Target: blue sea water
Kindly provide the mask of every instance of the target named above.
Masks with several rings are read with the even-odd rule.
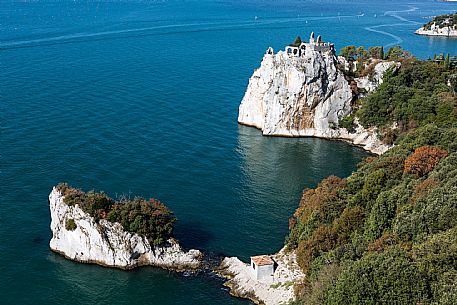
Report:
[[[282,48],[299,34],[306,38],[312,30],[341,47],[349,44],[390,46],[399,44],[423,59],[441,52],[457,53],[457,39],[419,37],[412,32],[431,16],[456,11],[457,4],[432,1],[403,2],[398,0],[362,1],[334,0],[311,1],[272,0],[164,1],[0,1],[0,103],[1,119],[0,260],[0,304],[248,304],[248,302],[230,297],[219,279],[213,275],[186,276],[148,267],[128,272],[71,262],[51,252],[48,247],[50,236],[47,197],[53,185],[63,181],[84,189],[104,190],[113,197],[124,194],[158,198],[169,206],[178,217],[176,235],[186,247],[195,247],[210,253],[239,256],[246,261],[250,255],[275,252],[282,246],[287,232],[287,220],[297,206],[303,188],[314,186],[323,178],[331,174],[347,177],[366,153],[345,143],[309,138],[294,139],[262,137],[260,131],[236,124],[237,109],[252,71],[257,67],[267,47]]]

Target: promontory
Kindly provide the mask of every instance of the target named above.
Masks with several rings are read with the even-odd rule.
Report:
[[[359,95],[363,95],[372,91],[383,82],[383,75],[387,70],[398,68],[397,63],[385,60],[380,56],[361,62],[336,55],[333,43],[324,42],[321,37],[311,34],[308,42],[303,42],[300,37],[282,51],[276,53],[270,47],[265,54],[259,68],[255,71],[250,79],[246,92],[239,108],[238,123],[256,127],[260,129],[264,135],[285,136],[310,136],[335,139],[342,139],[363,147],[367,150],[379,154],[385,152],[389,146],[382,142],[377,136],[376,129],[366,129],[355,122],[352,128],[341,128],[340,121],[352,113],[353,104]],[[351,75],[357,69],[361,70],[359,77],[348,79],[345,74]]]

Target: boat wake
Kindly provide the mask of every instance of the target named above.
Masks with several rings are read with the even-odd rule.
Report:
[[[198,32],[239,30],[253,28],[284,28],[289,22],[291,28],[297,28],[297,23],[308,24],[308,22],[326,20],[348,18],[358,18],[362,15],[313,16],[306,17],[302,16],[290,18],[264,18],[258,17],[248,21],[229,21],[216,22],[188,23],[168,25],[162,25],[114,30],[109,30],[90,33],[91,32],[83,32],[31,39],[23,40],[14,40],[7,42],[0,42],[0,50],[49,46],[60,44],[79,43],[90,41],[105,40],[143,36],[165,35],[185,33],[193,33]]]
[[[407,13],[419,10],[417,7],[409,6],[409,9],[403,10],[389,11],[385,11],[383,15],[395,18],[403,22],[402,23],[388,24],[383,24],[374,26],[366,27],[364,29],[371,32],[377,33],[393,38],[393,41],[383,46],[386,48],[401,44],[403,41],[403,39],[396,35],[390,32],[385,31],[380,29],[382,28],[389,27],[393,27],[409,25],[413,24],[416,25],[420,24],[420,23],[408,19],[398,14]]]

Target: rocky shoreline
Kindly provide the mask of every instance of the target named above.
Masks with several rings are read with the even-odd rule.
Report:
[[[294,282],[299,281],[304,279],[304,275],[300,269],[296,261],[296,256],[294,252],[288,253],[284,247],[276,254],[270,256],[276,264],[273,282],[264,282],[255,279],[253,273],[251,266],[234,257],[225,257],[217,271],[219,275],[227,279],[224,285],[230,289],[230,294],[236,297],[249,299],[256,304],[274,305],[281,304],[285,304],[295,299],[294,290]]]
[[[281,137],[311,137],[324,139],[328,140],[343,141],[347,143],[361,148],[368,152],[376,155],[380,155],[384,153],[388,150],[394,146],[392,145],[388,145],[383,143],[378,137],[376,128],[366,129],[359,124],[355,123],[354,131],[351,132],[344,128],[338,128],[335,132],[333,136],[329,136],[316,134],[281,134],[277,134],[269,135],[263,134],[264,136]],[[240,125],[257,128],[257,129],[262,130],[254,125],[250,124],[246,124],[242,122],[239,122]]]
[[[415,34],[427,36],[432,36],[451,37],[457,37],[457,29],[454,29],[450,27],[445,27],[441,28],[437,27],[433,27],[429,30],[425,29],[423,27],[415,31]]]
[[[70,206],[65,203],[63,195],[55,186],[49,196],[49,203],[51,215],[51,224],[52,238],[50,242],[51,250],[62,255],[68,259],[79,262],[96,264],[107,267],[113,267],[126,270],[141,266],[153,266],[178,271],[196,270],[201,267],[203,255],[199,250],[192,249],[186,252],[181,247],[177,241],[171,238],[167,240],[165,244],[160,246],[151,245],[148,239],[137,234],[126,232],[119,223],[111,223],[104,219],[95,222],[93,217],[82,211],[78,205]],[[68,226],[69,221],[72,225]]]

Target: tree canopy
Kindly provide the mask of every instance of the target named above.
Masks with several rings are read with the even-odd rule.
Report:
[[[290,232],[286,243],[289,249],[296,251],[298,263],[307,276],[304,282],[296,283],[297,300],[294,304],[318,305],[349,304],[457,304],[457,100],[451,79],[456,72],[435,62],[410,59],[405,59],[399,71],[387,73],[383,84],[377,90],[362,101],[356,114],[364,126],[374,126],[381,129],[387,126],[397,126],[398,132],[394,147],[380,156],[366,158],[348,178],[343,179],[332,176],[325,179],[315,188],[305,190],[298,208],[289,221]],[[396,49],[386,56],[397,56],[400,52]],[[349,55],[357,49],[350,48],[345,50]]]
[[[147,237],[151,244],[158,245],[163,243],[172,236],[174,225],[176,219],[172,212],[163,204],[159,201],[155,199],[146,200],[140,197],[132,199],[123,198],[117,201],[112,199],[104,193],[91,191],[87,193],[71,187],[66,184],[59,184],[58,188],[64,196],[64,202],[70,206],[77,205],[85,212],[92,216],[97,222],[101,219],[105,219],[111,222],[117,222],[121,224],[125,230],[134,233]],[[68,228],[74,230],[76,227],[73,219],[73,223],[67,224]]]

